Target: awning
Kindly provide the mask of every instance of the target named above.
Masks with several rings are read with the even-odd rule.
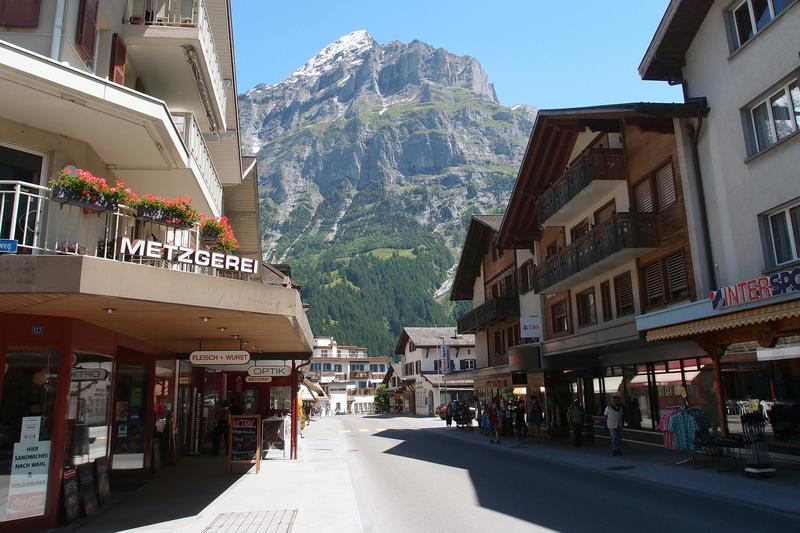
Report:
[[[786,302],[724,314],[707,318],[649,330],[646,334],[647,341],[665,340],[723,330],[794,317],[800,317],[800,299]]]
[[[655,381],[657,385],[682,383],[681,372],[672,372],[668,373],[655,373]],[[640,374],[635,376],[631,379],[630,384],[645,384],[648,382],[646,374]],[[700,373],[700,371],[685,371],[686,382],[688,383],[692,382]]]

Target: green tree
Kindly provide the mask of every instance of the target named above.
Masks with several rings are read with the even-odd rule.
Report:
[[[389,390],[387,386],[382,384],[377,387],[377,390],[374,399],[374,404],[375,412],[381,413],[382,412],[389,412],[390,404],[390,394]]]

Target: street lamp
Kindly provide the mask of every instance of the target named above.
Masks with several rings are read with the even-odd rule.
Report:
[[[441,341],[441,354],[439,368],[440,366],[440,372],[442,375],[442,381],[444,385],[445,405],[447,405],[448,396],[447,393],[446,372],[443,368],[446,362],[449,367],[449,358],[445,358],[445,344],[444,337],[438,337]]]

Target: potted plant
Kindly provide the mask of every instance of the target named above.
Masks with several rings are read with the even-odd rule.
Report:
[[[172,227],[181,228],[187,228],[192,226],[200,220],[200,215],[191,203],[191,199],[180,197],[174,200],[169,200],[165,198],[148,194],[143,196],[133,204],[137,211],[136,217],[138,220],[158,222]]]
[[[213,218],[204,218],[201,223],[202,236],[203,242],[206,246],[215,251],[222,252],[232,252],[239,248],[239,244],[229,223],[227,217]]]
[[[58,177],[50,180],[49,184],[52,189],[52,199],[58,203],[75,205],[94,212],[115,211],[120,203],[128,203],[135,200],[136,196],[122,181],[116,180],[114,185],[110,186],[105,179],[95,176],[87,170],[66,168],[60,171]]]

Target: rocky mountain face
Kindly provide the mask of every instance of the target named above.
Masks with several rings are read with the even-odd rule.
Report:
[[[290,261],[300,282],[304,284],[314,333],[336,335],[340,342],[366,344],[374,352],[388,352],[401,326],[452,322],[450,304],[433,301],[447,293],[448,270],[453,267],[471,213],[496,210],[506,203],[532,124],[535,110],[528,106],[503,107],[498,101],[493,87],[477,59],[452,54],[419,41],[379,43],[363,30],[339,38],[279,84],[256,86],[238,97],[245,149],[258,156],[264,248],[272,260]],[[398,302],[373,310],[371,332],[359,331],[353,316],[332,301],[343,299],[355,306],[369,306],[368,283],[352,280],[359,275],[384,276],[376,290],[390,295],[405,270],[422,268],[413,295],[397,294]]]

